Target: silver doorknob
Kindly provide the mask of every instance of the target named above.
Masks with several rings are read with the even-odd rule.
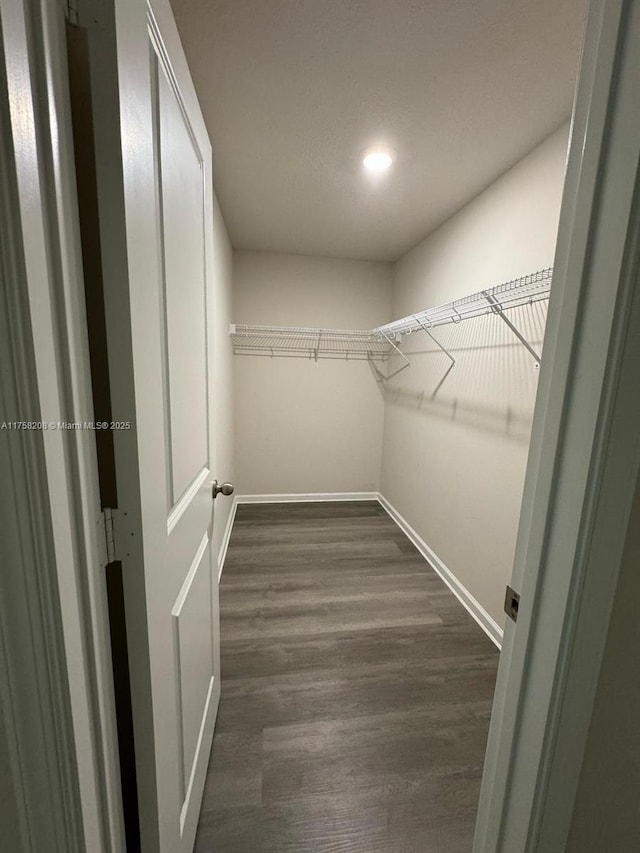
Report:
[[[212,497],[215,501],[216,496],[221,493],[226,496],[230,496],[234,491],[234,487],[231,483],[227,483],[219,484],[217,480],[214,480],[212,486]]]

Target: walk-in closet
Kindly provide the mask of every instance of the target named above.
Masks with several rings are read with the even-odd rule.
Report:
[[[279,3],[196,4],[175,0],[172,6],[213,146],[217,206],[215,228],[219,302],[214,351],[230,372],[212,405],[226,409],[218,425],[226,467],[219,473],[236,487],[218,517],[222,695],[196,842],[198,853],[256,851],[471,851],[497,667],[506,618],[517,618],[518,594],[509,590],[550,294],[585,8],[581,0],[552,4]]]

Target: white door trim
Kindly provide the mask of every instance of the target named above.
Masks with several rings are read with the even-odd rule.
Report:
[[[35,429],[15,434],[2,433],[2,464],[7,466],[2,493],[3,563],[0,620],[2,627],[1,699],[13,750],[12,771],[19,793],[24,849],[110,853],[124,850],[105,596],[99,549],[99,512],[94,437],[90,430]],[[0,0],[4,60],[7,70],[10,108],[3,114],[2,237],[4,249],[2,330],[1,421],[76,422],[93,421],[66,70],[63,6],[49,3],[20,4]]]
[[[640,361],[639,208],[640,115],[636,104],[640,83],[640,0],[594,0],[591,5],[574,114],[543,362],[535,414],[512,585],[521,595],[517,625],[507,624],[492,717],[473,853],[555,853],[565,850],[582,760],[640,460],[640,399],[637,392],[637,365]]]

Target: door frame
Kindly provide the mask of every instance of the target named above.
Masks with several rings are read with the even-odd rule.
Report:
[[[88,429],[50,429],[48,424],[93,422],[93,414],[68,91],[64,5],[38,0],[23,3],[0,0],[0,33],[8,107],[1,118],[3,143],[0,234],[6,250],[2,294],[2,370],[0,374],[0,419],[47,423],[47,427],[21,432],[17,442],[4,432],[2,448],[3,483],[0,524],[4,546],[3,581],[12,596],[0,597],[0,697],[10,755],[10,774],[23,849],[45,849],[61,853],[125,853],[104,572],[106,561],[103,518],[100,510],[94,433]]]
[[[476,829],[474,853],[559,852],[566,848],[578,782],[640,465],[640,398],[637,387],[640,346],[640,114],[636,106],[640,85],[640,0],[591,0],[575,102],[543,359],[524,491],[512,586],[521,593],[517,625],[507,621],[497,682]]]

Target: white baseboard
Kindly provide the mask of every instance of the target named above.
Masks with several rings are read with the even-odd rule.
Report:
[[[390,516],[415,546],[475,620],[499,649],[502,647],[503,631],[490,615],[419,535],[406,520],[390,503],[383,495],[379,493],[377,499]]]
[[[228,517],[226,526],[220,546],[218,558],[218,582],[219,584],[222,573],[234,522],[238,504],[238,496],[234,495],[231,510]]]
[[[245,504],[260,503],[303,502],[346,501],[361,501],[365,500],[378,501],[380,495],[376,492],[340,492],[336,493],[307,493],[273,494],[237,495],[237,502]]]

